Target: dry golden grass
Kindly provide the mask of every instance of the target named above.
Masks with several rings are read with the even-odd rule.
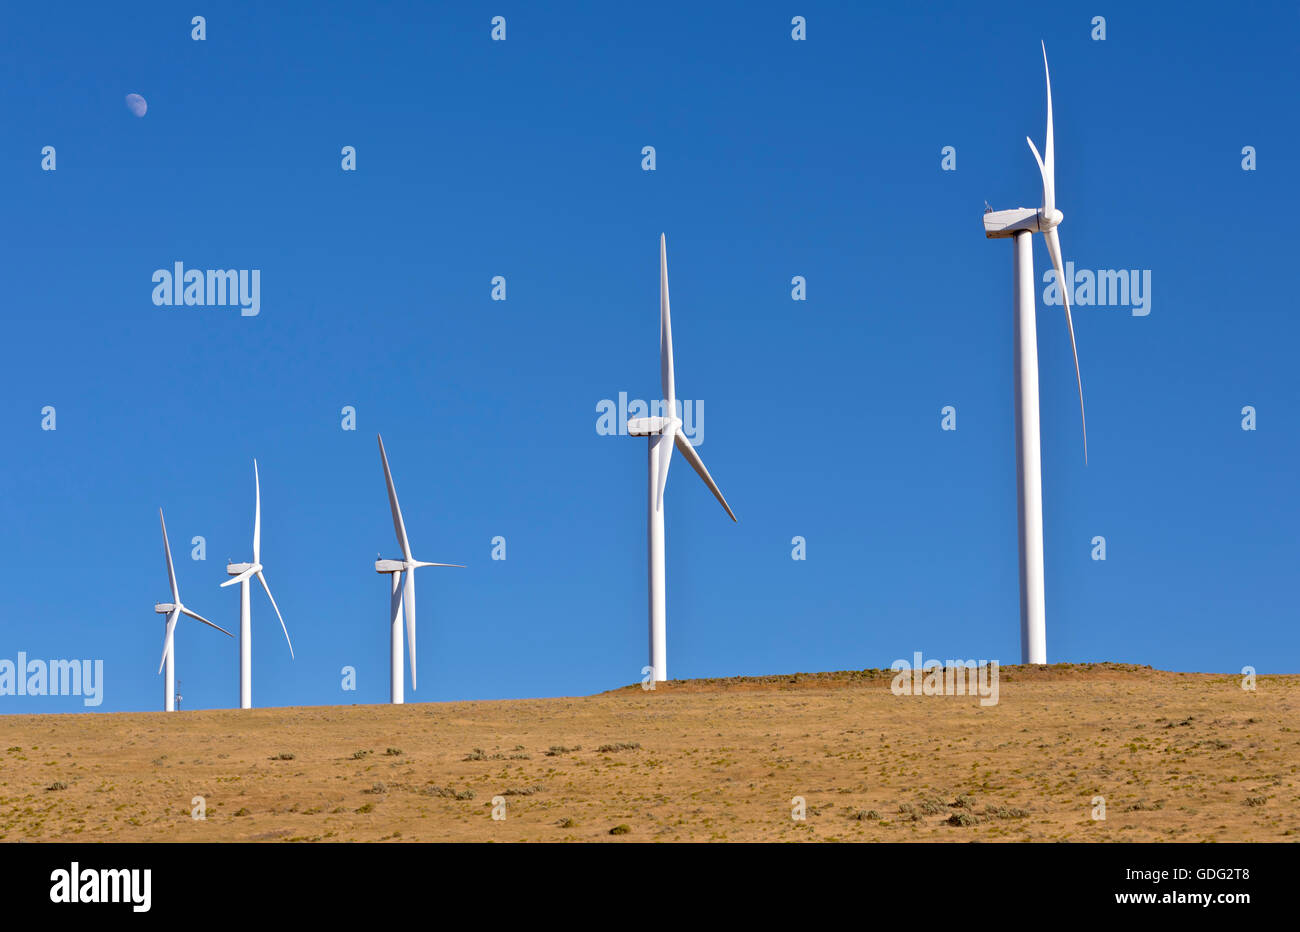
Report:
[[[985,709],[972,697],[896,697],[886,671],[672,682],[650,693],[634,686],[587,698],[372,706],[0,717],[0,840],[653,841],[1300,840],[1300,676],[1262,676],[1255,692],[1243,691],[1237,676],[1167,673],[1139,667],[1103,664],[1001,668],[1000,703]],[[791,819],[794,796],[806,799],[806,821]],[[195,795],[206,799],[206,821],[190,817]],[[1090,818],[1097,795],[1106,797],[1106,821]],[[505,797],[507,818],[491,818],[495,796]]]

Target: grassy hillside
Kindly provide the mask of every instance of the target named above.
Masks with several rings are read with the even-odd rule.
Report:
[[[983,707],[976,696],[894,696],[886,670],[673,682],[648,693],[636,685],[585,698],[435,704],[0,717],[0,840],[657,841],[1298,840],[1300,832],[1300,676],[1263,676],[1254,692],[1242,690],[1237,676],[1170,673],[1122,664],[1003,667],[998,705]],[[793,797],[805,799],[806,819],[792,820]],[[1095,796],[1105,797],[1105,821],[1092,819]],[[493,820],[493,797],[504,799],[504,820]],[[207,819],[191,818],[201,795]]]

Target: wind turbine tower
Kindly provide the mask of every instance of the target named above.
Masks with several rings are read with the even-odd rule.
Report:
[[[736,517],[692,444],[682,431],[683,424],[676,399],[666,253],[666,235],[660,234],[660,324],[661,385],[663,393],[662,415],[629,419],[628,434],[648,437],[648,584],[649,606],[649,664],[653,681],[668,680],[666,636],[666,605],[664,495],[670,462],[674,448],[681,452],[735,523]]]
[[[1077,349],[1069,303],[1071,284],[1065,280],[1057,228],[1065,217],[1056,207],[1054,176],[1055,160],[1053,118],[1050,81],[1044,44],[1043,56],[1047,88],[1047,122],[1045,152],[1041,157],[1032,139],[1026,138],[1037,162],[1043,182],[1041,207],[984,212],[985,237],[1014,239],[1014,378],[1018,499],[1022,663],[1046,664],[1046,634],[1042,496],[1035,284],[1033,266],[1032,233],[1043,233],[1055,269],[1074,356],[1083,429],[1084,458],[1087,463],[1086,421]]]
[[[436,563],[414,560],[381,435],[377,435],[395,530],[403,555],[401,560],[377,559],[374,566],[377,573],[390,575],[390,704],[404,704],[403,625],[404,620],[411,667],[412,688],[416,690],[416,601],[414,571],[421,567],[464,567],[459,564]]]
[[[293,650],[285,624],[263,573],[263,566],[260,561],[260,482],[256,460],[254,460],[255,484],[255,515],[252,547],[254,560],[250,563],[228,563],[227,574],[234,577],[219,585],[225,587],[240,583],[240,627],[239,648],[240,670],[240,709],[252,708],[251,627],[250,585],[252,576],[257,577],[265,591],[280,621],[292,658]]]
[[[166,622],[163,653],[159,669],[161,675],[165,670],[164,686],[164,711],[175,711],[176,696],[174,632],[177,622],[182,613],[231,637],[231,633],[189,609],[181,601],[162,509],[160,507],[160,519],[170,586],[172,595],[172,603],[155,603],[155,612],[166,616]]]

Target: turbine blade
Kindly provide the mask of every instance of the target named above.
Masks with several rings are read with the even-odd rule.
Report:
[[[260,482],[256,460],[254,460],[255,480],[255,521],[253,537],[253,563],[260,563]]]
[[[661,511],[663,507],[663,500],[673,448],[673,438],[676,432],[676,424],[670,424],[660,435],[657,441],[658,457],[658,465],[656,511]]]
[[[170,586],[174,604],[179,604],[180,602],[177,582],[175,574],[165,522],[162,509],[160,507],[160,520],[164,541],[164,545]]]
[[[1047,101],[1047,121],[1044,166],[1045,164],[1045,175],[1051,195],[1052,203],[1048,206],[1048,210],[1054,209],[1054,186],[1055,174],[1053,110],[1050,81],[1050,75],[1045,48],[1045,42],[1041,42],[1044,61]]]
[[[173,609],[168,618],[165,636],[164,647],[159,668],[158,673],[161,674],[168,656],[173,651],[174,637],[174,631],[180,612],[178,609]]]
[[[1040,156],[1039,152],[1032,139],[1026,137],[1039,168],[1043,183],[1043,195],[1042,206],[1045,214],[1051,215],[1055,208],[1055,193],[1054,182],[1055,178],[1054,133],[1053,112],[1049,74],[1047,68],[1047,61],[1044,43],[1043,49],[1045,73],[1047,84],[1047,117],[1045,157]]]
[[[255,571],[251,568],[236,576],[231,578],[225,582],[219,584],[219,587],[227,587],[244,581],[252,576]]]
[[[1086,418],[1077,347],[1069,302],[1069,284],[1065,281],[1057,228],[1052,228],[1045,236],[1057,277],[1057,283],[1064,305],[1074,358],[1080,403],[1085,459],[1086,465],[1087,457]]]
[[[414,566],[419,567],[426,567],[430,566],[443,567],[465,568],[466,565],[462,564],[438,563],[434,562],[414,561]]]
[[[666,406],[665,417],[676,417],[675,378],[674,369],[668,279],[666,256],[666,236],[661,234],[660,288],[661,292],[661,385]]]
[[[734,522],[738,520],[726,501],[719,488],[709,473],[697,451],[686,437],[679,432],[675,437],[676,447],[681,451],[695,471],[701,477]]]
[[[381,454],[394,525],[404,558],[408,561],[412,560],[410,547],[389,465],[381,436],[377,435]]]
[[[256,575],[263,587],[274,608],[282,626],[291,654],[292,659],[294,655],[291,641],[288,634],[286,627],[277,605],[262,572],[258,571]]]
[[[407,570],[405,577],[405,587],[403,597],[403,608],[405,617],[408,650],[411,670],[412,690],[417,689],[416,654],[416,608],[414,574],[414,568]]]
[[[1054,189],[1042,160],[1032,138],[1026,137],[1028,143],[1038,165],[1043,185],[1042,205],[1044,214],[1054,209]]]
[[[209,626],[233,638],[233,636],[230,632],[186,607],[182,606],[181,611],[188,616]]]

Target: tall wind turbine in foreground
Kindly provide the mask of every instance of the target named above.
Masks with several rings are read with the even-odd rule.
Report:
[[[181,602],[162,509],[160,507],[160,518],[172,599],[172,603],[156,603],[155,613],[167,615],[164,646],[159,672],[166,671],[165,681],[164,711],[175,711],[174,638],[175,625],[182,613],[220,631],[230,637],[234,637],[229,632],[192,611]]]
[[[667,681],[665,548],[664,527],[664,492],[674,446],[679,450],[706,484],[734,522],[736,518],[694,447],[683,433],[676,401],[666,253],[666,237],[661,233],[660,248],[660,294],[661,316],[660,349],[664,415],[629,419],[628,434],[648,437],[648,455],[649,647],[651,674],[655,681]]]
[[[403,555],[401,560],[378,559],[375,563],[375,572],[391,574],[390,677],[390,700],[392,704],[402,704],[404,700],[403,643],[402,623],[404,614],[410,656],[412,688],[416,690],[416,604],[414,574],[415,568],[434,566],[464,568],[459,564],[435,563],[418,561],[413,558],[381,435],[377,435],[395,530]],[[405,576],[404,588],[401,581],[403,572]]]
[[[253,561],[249,563],[228,563],[227,573],[233,578],[219,585],[225,587],[239,583],[241,587],[240,628],[240,708],[245,709],[251,708],[252,675],[251,670],[251,628],[250,587],[251,577],[256,576],[262,584],[281,623],[292,658],[294,654],[285,624],[263,574],[263,567],[260,561],[260,483],[256,460],[254,460],[255,484],[255,517],[253,535]]]
[[[1045,156],[1041,156],[1031,138],[1027,140],[1040,170],[1043,183],[1042,205],[1040,209],[1024,208],[985,212],[983,220],[987,238],[1014,238],[1015,392],[1020,562],[1020,587],[1022,663],[1046,664],[1045,604],[1035,285],[1032,249],[1032,232],[1043,232],[1056,273],[1057,285],[1063,300],[1074,358],[1083,426],[1084,457],[1087,462],[1086,421],[1077,350],[1069,303],[1072,283],[1066,282],[1057,229],[1064,216],[1056,207],[1054,177],[1055,159],[1050,77],[1044,44],[1043,52],[1047,89],[1047,122]]]

